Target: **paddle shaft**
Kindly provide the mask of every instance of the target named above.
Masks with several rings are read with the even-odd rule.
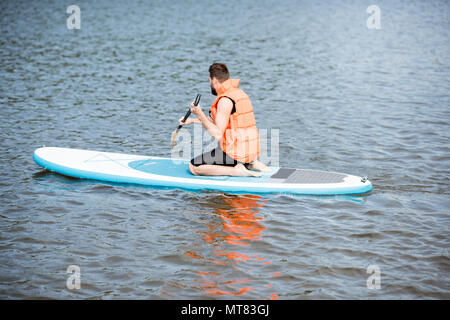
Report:
[[[194,102],[194,106],[197,106],[199,103],[201,96],[201,94],[197,94],[196,98]],[[190,107],[188,111],[189,112],[187,112],[182,121],[183,123],[187,120],[191,113]],[[182,128],[182,125],[179,125],[177,129],[178,130]]]

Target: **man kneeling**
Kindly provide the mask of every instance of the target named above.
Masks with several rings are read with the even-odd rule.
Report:
[[[201,123],[210,135],[220,143],[218,147],[192,159],[189,164],[189,169],[192,174],[197,175],[253,176],[258,177],[262,175],[259,171],[269,171],[271,170],[257,159],[260,152],[260,143],[251,101],[242,89],[238,88],[240,79],[230,79],[228,70],[225,64],[215,63],[209,67],[209,78],[212,94],[217,96],[210,109],[210,118],[203,113],[200,104],[196,107],[192,102],[190,106],[191,111],[197,118],[190,118],[183,123],[183,117],[178,121],[183,125],[194,123]]]

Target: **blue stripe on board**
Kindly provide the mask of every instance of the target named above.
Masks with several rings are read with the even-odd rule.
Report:
[[[161,175],[180,178],[185,178],[203,180],[214,180],[236,182],[241,182],[264,183],[274,172],[265,173],[262,177],[242,177],[220,176],[196,176],[191,174],[188,168],[189,160],[155,159],[147,159],[145,160],[139,160],[133,161],[128,164],[130,168],[148,173]]]

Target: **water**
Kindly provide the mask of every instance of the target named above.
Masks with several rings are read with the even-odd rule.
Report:
[[[326,3],[314,1],[249,2],[231,1],[226,6],[210,1],[76,1],[81,9],[81,30],[67,30],[66,4],[56,1],[2,1],[0,19],[0,173],[0,298],[109,299],[113,298],[162,299],[389,299],[450,299],[450,206],[448,189],[450,174],[449,122],[450,116],[450,6],[448,1],[376,1],[381,10],[381,30],[369,30],[366,26],[368,1],[343,1]],[[281,166],[327,170],[368,176],[374,185],[374,193],[363,197],[324,197],[233,195],[214,191],[194,192],[112,184],[67,178],[44,171],[32,161],[33,150],[44,145],[170,157],[170,135],[196,93],[201,93],[203,111],[213,101],[208,84],[208,66],[215,61],[225,62],[253,101],[259,128],[279,130]],[[76,264],[81,270],[81,290],[66,289],[67,266]],[[368,267],[376,265],[381,273],[381,289],[367,289]]]

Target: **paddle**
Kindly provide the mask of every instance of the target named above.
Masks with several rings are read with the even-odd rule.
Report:
[[[172,139],[172,147],[173,149],[178,132],[182,127],[181,123],[175,131],[174,131]],[[201,94],[197,94],[197,95],[194,102],[194,106],[197,106],[199,103],[201,96]],[[191,113],[190,107],[188,111],[182,121],[183,123],[187,120]]]

